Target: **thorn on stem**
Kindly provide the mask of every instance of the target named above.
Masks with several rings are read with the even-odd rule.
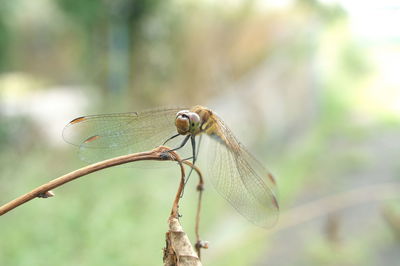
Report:
[[[36,197],[41,198],[47,198],[55,196],[55,193],[50,190],[49,191],[43,192],[37,195],[39,196]]]
[[[203,248],[204,249],[208,249],[209,245],[209,242],[207,241],[200,240],[198,241],[197,242],[195,246],[197,249]]]
[[[202,184],[198,184],[196,188],[197,191],[204,191],[204,184],[200,183]]]

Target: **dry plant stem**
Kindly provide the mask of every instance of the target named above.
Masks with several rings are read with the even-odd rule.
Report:
[[[204,183],[202,178],[201,178],[197,187],[197,191],[199,192],[198,198],[198,202],[196,216],[195,232],[196,236],[196,242],[195,246],[198,257],[201,259],[201,248],[207,248],[207,247],[203,245],[201,240],[200,239],[199,231],[200,221],[200,214],[201,210],[202,196],[204,188]]]
[[[201,209],[202,195],[204,188],[204,183],[202,178],[201,178],[199,183],[197,187],[197,191],[199,192],[197,209],[196,216],[196,222],[195,229],[196,239],[198,243],[200,240],[199,232],[200,216]]]
[[[163,257],[164,266],[202,266],[201,262],[190,242],[188,237],[184,231],[177,218],[170,217],[169,222],[169,231],[166,235],[166,247],[164,250],[164,259]]]
[[[201,204],[202,198],[202,194],[203,190],[199,190],[198,203],[196,217],[196,223],[195,228],[196,240],[195,249],[200,260],[201,258],[201,248],[204,248],[203,244],[202,246],[202,242],[200,239],[199,230],[200,218]]]
[[[0,207],[0,216],[19,206],[35,198],[45,194],[47,192],[64,184],[83,176],[106,168],[123,164],[136,161],[148,160],[171,161],[178,161],[181,168],[182,175],[184,178],[184,170],[179,156],[176,152],[170,151],[170,148],[164,146],[160,146],[151,151],[132,154],[118,157],[107,160],[90,165],[69,173],[40,186],[25,194]],[[174,200],[174,207],[177,211],[179,200]]]
[[[166,246],[164,250],[164,258],[163,256],[164,265],[173,266],[201,265],[200,256],[200,249],[201,247],[199,237],[199,235],[200,201],[197,210],[195,231],[197,240],[195,247],[196,247],[196,252],[193,248],[186,234],[183,230],[179,222],[178,204],[185,185],[185,174],[183,170],[181,177],[181,182],[176,194],[169,220],[169,231],[166,235]],[[188,161],[177,161],[181,164],[184,163],[196,171],[199,178],[199,183],[197,188],[201,195],[203,188],[204,182],[203,176],[199,168]],[[199,200],[201,200],[201,196],[200,196]]]
[[[196,242],[195,246],[198,257],[200,258],[201,254],[200,250],[202,249],[200,248],[207,248],[200,239],[199,229],[200,223],[200,215],[201,209],[202,195],[204,188],[204,180],[201,172],[199,168],[191,163],[190,161],[183,161],[183,163],[194,169],[197,173],[199,178],[199,182],[197,186],[197,190],[199,193],[197,209],[196,213],[195,232],[196,238]]]
[[[200,260],[193,248],[188,238],[179,223],[178,216],[178,212],[180,196],[185,186],[185,172],[183,164],[186,164],[193,168],[198,174],[200,179],[200,183],[203,183],[202,174],[198,167],[189,162],[181,160],[180,156],[169,148],[164,146],[160,146],[149,152],[144,152],[121,156],[90,165],[77,170],[62,176],[36,188],[35,189],[0,207],[0,216],[15,208],[37,197],[47,198],[54,195],[51,190],[85,175],[110,167],[131,162],[146,160],[173,161],[177,161],[181,169],[181,180],[178,190],[176,194],[169,219],[169,226],[170,230],[167,234],[167,245],[164,256],[164,265],[179,265],[183,266],[192,265],[201,265]]]
[[[183,163],[189,166],[194,169],[197,173],[199,178],[199,182],[197,186],[197,190],[199,193],[197,209],[196,214],[196,220],[195,229],[196,241],[199,242],[200,240],[199,231],[200,217],[201,205],[202,195],[204,188],[204,179],[202,173],[199,168],[195,165],[194,165],[189,161],[183,161]]]
[[[180,196],[184,188],[185,184],[185,171],[182,162],[178,156],[179,159],[178,162],[180,166],[181,170],[181,175],[180,184],[177,191],[173,204],[171,211],[170,218],[168,219],[175,218],[179,219],[179,201],[181,197]]]
[[[178,218],[179,218],[178,207],[179,209],[179,201],[181,197],[185,184],[185,173],[184,168],[182,164],[185,164],[194,169],[197,173],[199,177],[200,183],[204,183],[202,174],[199,168],[191,163],[191,162],[186,160],[182,162],[180,158],[175,152],[173,156],[177,156],[174,161],[177,161],[181,168],[181,178],[179,187],[174,200],[173,206],[171,212],[171,217]]]

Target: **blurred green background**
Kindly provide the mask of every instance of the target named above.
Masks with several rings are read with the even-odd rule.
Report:
[[[396,1],[273,0],[269,1],[122,0],[108,1],[34,0],[0,0],[0,205],[5,203],[41,184],[84,165],[78,158],[75,148],[62,141],[61,132],[64,125],[77,116],[89,114],[135,111],[162,106],[189,106],[200,104],[215,110],[226,122],[237,136],[277,177],[281,209],[280,220],[274,228],[266,230],[253,226],[231,208],[208,183],[204,196],[201,230],[202,239],[210,241],[210,248],[203,252],[203,265],[399,265],[400,257],[400,140],[400,3]],[[171,167],[166,169],[115,168],[96,173],[55,190],[56,197],[47,200],[35,199],[0,218],[0,265],[160,265],[169,212],[178,183],[179,169]],[[195,178],[192,178],[181,204],[182,224],[192,240],[196,203]]]

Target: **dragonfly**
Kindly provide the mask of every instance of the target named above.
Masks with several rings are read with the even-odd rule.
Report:
[[[254,224],[266,228],[273,226],[277,221],[279,210],[275,178],[238,140],[222,119],[211,109],[198,105],[191,108],[170,108],[156,109],[139,112],[93,115],[79,117],[74,119],[66,125],[63,131],[63,137],[65,141],[79,147],[79,154],[82,160],[88,162],[95,162],[135,152],[147,151],[181,137],[181,142],[173,150],[181,150],[190,140],[192,152],[191,158],[194,164],[197,160],[200,141],[196,144],[196,140],[207,135],[211,147],[205,151],[207,159],[207,173],[213,185],[222,197],[226,199],[241,215]]]

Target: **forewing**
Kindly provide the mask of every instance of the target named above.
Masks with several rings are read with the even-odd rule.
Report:
[[[237,140],[223,122],[218,119],[218,126],[220,131],[225,137],[224,141],[218,137],[213,136],[215,149],[210,156],[210,172],[212,183],[220,194],[241,214],[251,222],[262,227],[269,227],[275,224],[278,217],[278,211],[279,209],[277,201],[274,180],[272,176]]]
[[[63,130],[63,137],[66,142],[79,146],[79,154],[82,160],[89,162],[94,162],[115,157],[121,155],[150,150],[162,144],[167,139],[177,132],[174,124],[176,113],[182,108],[170,108],[168,109],[152,110],[141,112],[110,114],[86,116],[72,120]]]

